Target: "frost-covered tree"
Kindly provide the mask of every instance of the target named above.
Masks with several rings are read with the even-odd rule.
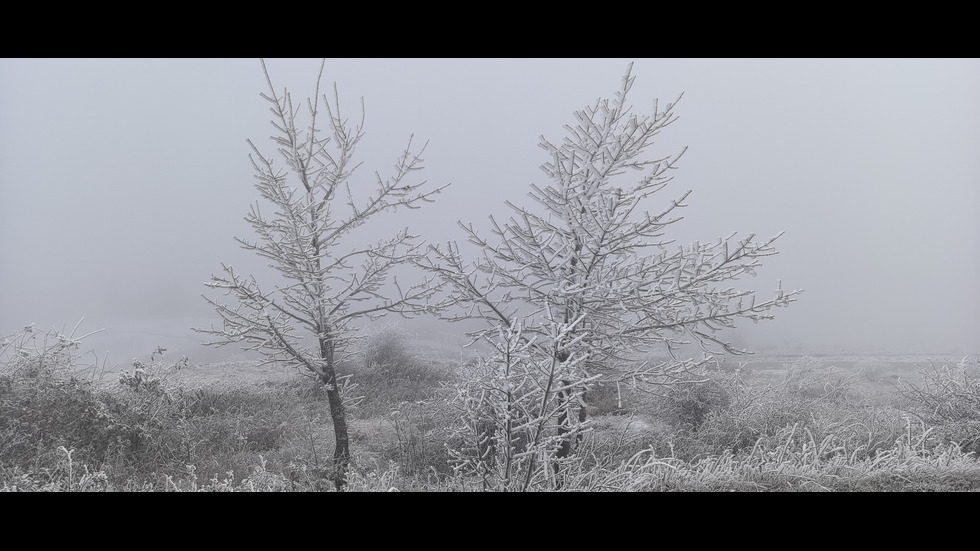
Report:
[[[424,252],[424,244],[405,228],[374,244],[357,245],[356,230],[400,208],[418,208],[446,186],[423,191],[424,182],[408,183],[411,173],[422,169],[421,149],[413,153],[411,140],[394,165],[394,174],[386,178],[375,172],[374,190],[355,195],[353,155],[363,135],[364,109],[362,104],[360,124],[352,125],[341,115],[336,84],[333,104],[320,92],[323,64],[312,99],[307,99],[308,122],[303,128],[297,125],[298,108],[287,90],[277,95],[264,61],[262,66],[270,92],[261,96],[270,102],[276,134],[270,137],[285,168],[279,168],[249,140],[257,188],[269,210],[256,203],[245,218],[260,239],[253,241],[235,237],[241,247],[269,260],[282,281],[262,286],[251,276],[244,276],[222,262],[223,275],[213,275],[205,285],[235,299],[232,303],[204,296],[222,318],[222,326],[197,330],[217,337],[207,345],[245,344],[244,350],[257,350],[268,361],[298,368],[326,386],[336,443],[334,454],[335,484],[339,490],[344,485],[350,454],[343,385],[336,368],[358,336],[359,323],[391,313],[408,316],[431,309],[430,299],[437,290],[431,275],[405,288],[390,274],[394,267],[409,264]],[[322,126],[321,107],[327,111],[325,130]]]
[[[488,322],[476,335],[500,343],[499,329],[521,325],[521,334],[539,354],[551,354],[558,363],[581,361],[581,374],[563,373],[560,364],[552,373],[552,385],[567,403],[573,402],[575,384],[585,384],[597,373],[606,381],[627,382],[640,386],[684,381],[689,373],[719,353],[744,353],[719,337],[718,331],[741,319],[755,321],[772,318],[770,310],[790,304],[801,291],[783,292],[779,283],[773,298],[757,302],[753,290],[737,290],[729,282],[754,273],[762,257],[776,254],[772,238],[756,241],[754,234],[737,240],[734,234],[709,242],[676,247],[663,231],[677,220],[690,191],[682,193],[657,212],[648,211],[651,196],[666,187],[680,155],[652,158],[646,153],[657,135],[676,120],[673,103],[648,115],[634,114],[626,99],[633,82],[631,64],[614,99],[600,99],[593,105],[574,113],[575,126],[564,126],[567,134],[560,144],[541,137],[540,144],[550,159],[541,166],[549,183],[529,186],[530,204],[506,203],[513,215],[503,224],[490,217],[489,235],[482,234],[470,224],[460,224],[468,240],[479,252],[474,262],[465,259],[456,241],[430,247],[430,254],[418,263],[441,277],[449,285],[452,300],[463,308],[448,317],[454,320],[479,318]],[[554,457],[559,460],[571,454],[573,414],[566,408],[554,408],[553,430],[565,436]],[[703,354],[684,354],[686,344],[699,343]],[[563,330],[557,334],[543,314],[556,317]],[[652,351],[663,352],[659,360],[647,361]],[[566,342],[559,345],[553,341],[559,333]]]

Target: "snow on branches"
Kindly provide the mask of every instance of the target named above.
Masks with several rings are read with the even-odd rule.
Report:
[[[775,254],[774,237],[757,242],[754,234],[739,240],[733,234],[713,242],[676,247],[664,235],[666,227],[680,219],[678,212],[691,192],[687,191],[658,211],[647,210],[650,196],[666,187],[681,155],[651,158],[647,153],[657,135],[676,120],[674,102],[648,116],[634,113],[626,100],[634,79],[628,70],[614,99],[603,99],[575,113],[575,126],[565,125],[566,135],[560,143],[541,137],[540,145],[550,156],[542,166],[549,183],[531,184],[528,205],[505,202],[513,214],[503,223],[491,217],[488,235],[481,234],[470,224],[459,223],[468,241],[480,251],[476,260],[465,262],[456,243],[430,247],[430,255],[420,263],[448,283],[458,309],[451,319],[481,318],[489,322],[485,335],[498,324],[506,326],[544,304],[560,309],[562,322],[577,320],[573,330],[582,336],[580,347],[589,357],[590,370],[628,370],[640,354],[659,349],[673,357],[685,343],[698,342],[707,354],[743,352],[716,337],[717,331],[743,318],[755,322],[772,317],[770,310],[794,302],[801,291],[783,292],[779,287],[774,298],[756,302],[753,291],[735,289],[730,282],[754,273],[763,257]],[[674,366],[691,367],[689,359],[675,357]]]

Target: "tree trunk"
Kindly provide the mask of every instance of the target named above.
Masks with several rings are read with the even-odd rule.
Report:
[[[558,418],[558,434],[561,438],[561,443],[559,448],[555,455],[555,460],[552,465],[555,475],[556,489],[561,489],[562,485],[560,461],[570,456],[572,452],[572,438],[569,434],[571,431],[567,428],[569,424],[568,416],[571,409],[571,396],[567,390],[563,390],[559,392],[559,401],[564,406]],[[555,354],[555,358],[561,363],[567,361],[570,355],[567,351],[560,351]],[[587,412],[584,406],[579,409],[578,418],[580,423],[584,423],[587,418]],[[580,432],[575,438],[578,445],[581,441],[582,435]],[[567,385],[567,381],[562,381],[563,385]]]
[[[327,393],[331,416],[334,429],[335,443],[335,448],[333,456],[334,464],[334,472],[333,477],[335,486],[338,491],[342,491],[347,482],[347,472],[350,460],[350,451],[348,429],[343,401],[337,381],[336,372],[334,366],[334,349],[328,335],[320,340],[320,349],[321,357],[324,361],[323,374],[320,379],[328,388]]]
[[[567,435],[570,431],[566,428],[568,421],[568,410],[566,406],[563,410],[558,419],[558,433],[561,437],[561,445],[555,455],[555,459],[553,463],[553,468],[555,475],[555,479],[556,489],[561,489],[562,485],[560,460],[567,458],[571,453],[571,438]],[[559,393],[562,404],[568,404],[568,393],[564,390]]]
[[[568,418],[569,408],[564,410],[559,416],[558,421],[558,434],[563,437],[559,449],[555,455],[555,460],[553,464],[553,469],[556,476],[556,489],[561,489],[562,485],[562,481],[560,477],[561,469],[560,460],[569,457],[572,451],[572,437],[569,435],[570,431],[567,427]],[[585,407],[580,407],[578,415],[579,423],[584,423],[587,418],[587,411]],[[582,433],[578,433],[575,437],[575,443],[580,444],[583,437]],[[569,398],[566,391],[561,392],[563,402],[567,403]]]
[[[342,491],[347,482],[346,477],[350,459],[350,451],[348,429],[342,397],[336,382],[335,372],[332,366],[325,369],[325,376],[321,379],[324,384],[328,386],[327,394],[334,431],[335,441],[335,448],[333,456],[334,462],[334,483],[337,490]]]

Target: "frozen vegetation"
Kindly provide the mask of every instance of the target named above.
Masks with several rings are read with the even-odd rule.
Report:
[[[963,491],[980,489],[980,365],[975,358],[917,363],[866,360],[842,369],[826,358],[798,357],[710,369],[700,383],[646,392],[600,385],[585,393],[590,416],[560,474],[541,468],[524,489],[534,491]],[[79,357],[83,339],[29,328],[0,341],[0,489],[7,491],[335,491],[329,450],[334,446],[326,394],[294,370],[252,362],[198,364],[179,358],[135,361],[122,372],[106,372]],[[460,348],[393,328],[372,334],[360,343],[355,359],[337,368],[352,377],[349,418],[352,453],[347,491],[479,491],[501,489],[504,480],[494,472],[470,470],[477,455],[467,447],[458,385],[481,368],[477,354],[460,356]]]
[[[255,236],[234,238],[240,247],[268,262],[274,273],[263,281],[222,262],[204,297],[218,318],[197,330],[214,346],[247,350],[258,360],[201,364],[157,344],[120,373],[85,364],[79,353],[84,337],[29,327],[5,337],[0,348],[0,488],[11,491],[390,491],[763,491],[972,490],[980,485],[980,390],[976,359],[964,358],[910,366],[867,359],[754,357],[730,338],[739,323],[775,323],[776,311],[800,300],[802,290],[785,290],[778,280],[767,297],[745,287],[782,234],[760,239],[749,232],[678,245],[668,236],[691,192],[669,187],[682,154],[653,155],[654,138],[676,121],[676,101],[646,114],[633,110],[628,97],[634,81],[630,66],[615,94],[579,109],[559,140],[542,137],[544,183],[532,183],[525,198],[506,198],[507,219],[489,218],[485,231],[472,221],[458,221],[464,241],[431,241],[380,221],[406,209],[425,208],[444,188],[418,179],[425,147],[411,136],[388,174],[375,172],[365,187],[354,178],[364,119],[342,114],[338,88],[321,95],[319,77],[313,97],[296,105],[288,90],[277,91],[263,61],[275,131],[270,154],[249,140],[258,196],[245,218]],[[381,324],[396,318],[434,318],[450,324],[452,344]],[[394,272],[414,268],[408,279]]]

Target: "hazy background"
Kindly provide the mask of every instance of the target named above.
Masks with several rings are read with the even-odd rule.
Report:
[[[665,156],[689,147],[671,184],[648,204],[656,212],[688,188],[693,190],[682,220],[669,233],[680,241],[711,240],[734,231],[766,237],[786,231],[756,278],[738,282],[768,299],[780,278],[785,289],[807,289],[796,304],[776,311],[777,320],[739,328],[744,344],[763,351],[900,354],[974,354],[980,352],[980,59],[637,59],[631,96],[635,110],[650,114],[655,97],[664,103],[685,92],[676,112],[680,118],[659,137],[654,152]],[[84,342],[112,364],[147,355],[157,344],[201,362],[221,359],[225,353],[197,346],[204,339],[188,328],[221,321],[199,295],[211,292],[202,285],[224,260],[241,272],[266,273],[265,262],[239,249],[232,236],[253,237],[243,217],[257,198],[246,137],[271,155],[269,104],[258,96],[267,89],[258,59],[1,59],[0,64],[0,334],[8,334],[29,323],[68,330],[84,316],[80,332],[106,328]],[[337,81],[343,110],[357,117],[360,96],[366,100],[366,135],[358,156],[365,163],[356,182],[370,186],[375,169],[386,175],[413,132],[417,143],[429,139],[422,176],[433,185],[453,183],[428,209],[391,217],[391,228],[408,226],[431,241],[461,239],[457,218],[485,228],[488,214],[505,217],[504,199],[523,201],[529,182],[545,183],[540,135],[559,141],[575,110],[616,93],[630,59],[329,59],[324,72],[324,90]],[[267,60],[276,89],[289,88],[296,100],[311,95],[321,60]]]

